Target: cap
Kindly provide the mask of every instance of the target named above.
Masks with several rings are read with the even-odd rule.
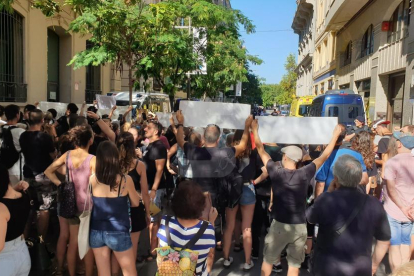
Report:
[[[301,161],[303,156],[302,149],[296,146],[288,146],[283,148],[282,148],[281,152],[285,154],[287,157],[295,162],[297,162]]]
[[[396,139],[400,141],[405,148],[409,149],[413,149],[414,147],[414,137],[412,133],[406,133],[398,132],[394,132],[393,135]]]
[[[365,117],[363,116],[357,116],[356,119],[357,120],[360,122],[365,124]]]
[[[390,121],[389,121],[382,119],[380,120],[377,121],[377,122],[373,124],[372,128],[375,129],[380,125],[386,125],[390,124]]]

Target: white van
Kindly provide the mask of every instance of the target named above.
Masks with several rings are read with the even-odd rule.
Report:
[[[139,108],[151,110],[153,112],[171,112],[171,106],[169,96],[166,94],[148,92],[150,93],[140,92],[132,92],[132,104],[135,108]],[[126,92],[111,92],[106,94],[109,96],[115,96],[116,100],[116,106],[129,106],[129,91]]]

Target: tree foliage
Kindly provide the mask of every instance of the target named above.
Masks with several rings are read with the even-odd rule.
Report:
[[[281,89],[279,85],[280,84],[262,84],[260,87],[260,88],[262,92],[262,103],[264,107],[272,106],[278,102],[277,99],[278,95],[281,93]]]

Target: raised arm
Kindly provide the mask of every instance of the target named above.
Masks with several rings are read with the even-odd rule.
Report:
[[[80,111],[79,116],[84,116],[85,114],[85,112],[86,102],[84,101],[81,107]]]
[[[239,144],[235,146],[235,151],[236,149],[235,155],[236,157],[243,153],[246,150],[248,142],[249,136],[249,130],[253,120],[253,116],[251,115],[246,119],[245,124],[245,126],[243,134]]]
[[[176,138],[178,146],[184,149],[184,144],[186,143],[184,139],[184,132],[183,127],[184,121],[184,117],[180,109],[176,112],[176,116],[178,123],[178,125],[176,134]]]
[[[254,136],[256,147],[257,150],[260,157],[262,161],[265,168],[269,160],[271,160],[271,158],[269,154],[264,150],[264,147],[259,136],[258,131],[258,120],[256,119],[252,121],[251,125]]]
[[[116,136],[115,134],[109,126],[102,120],[100,116],[93,112],[89,111],[87,113],[88,117],[90,117],[96,120],[96,122],[100,128],[103,133],[107,136],[110,141],[115,142]]]
[[[337,125],[334,130],[333,135],[330,142],[321,155],[316,159],[312,162],[316,165],[316,170],[318,170],[329,157],[331,154],[335,146],[339,136],[345,131],[340,125]]]
[[[111,109],[110,114],[108,116],[109,119],[112,119],[112,115],[113,117],[114,112],[117,108],[117,107],[115,104]]]

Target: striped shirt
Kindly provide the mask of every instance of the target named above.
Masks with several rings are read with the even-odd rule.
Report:
[[[199,240],[198,240],[193,248],[190,248],[190,250],[195,251],[199,253],[197,263],[196,270],[197,276],[208,276],[206,260],[210,251],[210,249],[215,247],[215,233],[214,228],[210,223],[202,236]],[[191,239],[199,230],[202,224],[202,220],[196,225],[192,227],[188,228],[182,227],[175,217],[172,217],[169,222],[170,234],[172,242],[172,247],[176,247],[181,248],[187,244]],[[160,240],[160,247],[168,246],[165,230],[165,215],[161,222],[160,228],[158,232],[157,236]]]

